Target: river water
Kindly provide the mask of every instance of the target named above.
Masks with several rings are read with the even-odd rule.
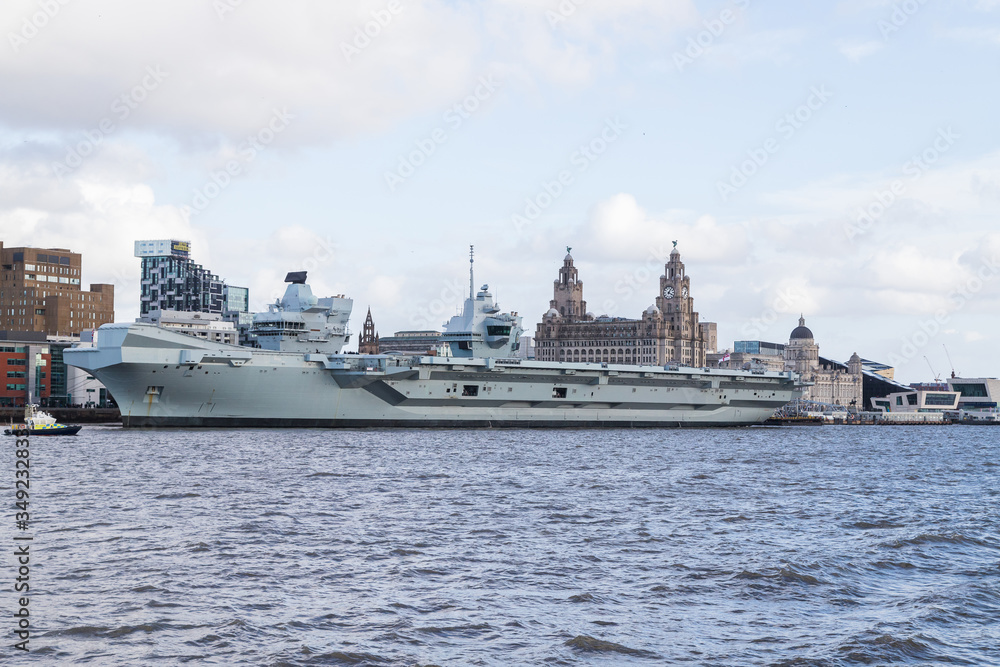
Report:
[[[171,665],[179,664],[252,665],[707,665],[1000,664],[1000,428],[842,426],[700,430],[138,431],[91,425],[76,437],[31,439],[31,653],[13,650],[17,596],[6,583],[0,601],[1,657],[16,655],[18,664]],[[13,438],[4,444],[2,549],[13,553]],[[10,582],[17,572],[11,555],[0,572]]]

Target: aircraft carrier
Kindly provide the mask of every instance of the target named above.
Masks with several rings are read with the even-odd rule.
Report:
[[[256,313],[252,330],[260,349],[219,343],[144,323],[107,323],[94,332],[93,340],[63,352],[66,363],[87,370],[106,386],[119,406],[125,427],[645,427],[743,426],[764,422],[775,410],[797,397],[794,374],[685,367],[531,361],[516,356],[522,329],[519,315],[501,312],[486,284],[475,292],[470,269],[470,292],[461,314],[452,318],[444,330],[442,355],[360,355],[340,352],[348,339],[347,324],[353,304],[349,298],[315,298],[302,271],[288,274],[286,294],[265,313]]]

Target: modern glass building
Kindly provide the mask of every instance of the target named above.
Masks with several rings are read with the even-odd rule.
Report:
[[[785,345],[781,344],[762,341],[734,341],[734,352],[746,354],[776,356],[783,356]]]
[[[247,312],[249,296],[247,288],[228,286],[218,276],[190,259],[190,241],[170,240],[141,240],[135,242],[135,256],[141,259],[141,285],[140,312],[143,317],[155,310],[162,310],[213,313],[222,315]]]

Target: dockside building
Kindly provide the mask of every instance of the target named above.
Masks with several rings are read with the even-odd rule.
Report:
[[[207,313],[215,313],[237,322],[239,313],[246,313],[249,305],[248,288],[228,285],[215,274],[191,259],[191,244],[187,241],[166,238],[165,240],[135,240],[135,256],[141,259],[141,280],[140,313],[143,317],[156,310]]]
[[[536,359],[543,361],[560,361],[663,365],[673,363],[698,367],[706,366],[706,353],[715,352],[716,324],[711,322],[701,322],[694,308],[690,277],[686,272],[679,252],[675,246],[665,267],[654,302],[637,319],[601,316],[588,312],[583,297],[583,286],[569,248],[554,284],[554,292],[550,307],[537,327],[534,339]]]
[[[40,332],[52,336],[79,336],[81,331],[95,328],[114,321],[114,286],[109,284],[91,284],[89,292],[81,288],[82,255],[63,248],[4,247],[0,240],[0,331]]]

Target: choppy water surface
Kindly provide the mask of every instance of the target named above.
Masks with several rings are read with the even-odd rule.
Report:
[[[998,527],[1000,427],[817,427],[663,431],[134,431],[91,426],[75,438],[32,439],[32,508],[36,526],[32,575],[33,652],[18,661],[42,664],[499,665],[699,665],[1000,664],[1000,531]],[[4,655],[10,656],[15,594],[5,585],[0,605]],[[11,552],[12,509],[3,520],[4,552]],[[4,497],[12,497],[10,472],[2,478]],[[14,470],[10,438],[3,459]],[[13,577],[9,555],[2,576]]]

